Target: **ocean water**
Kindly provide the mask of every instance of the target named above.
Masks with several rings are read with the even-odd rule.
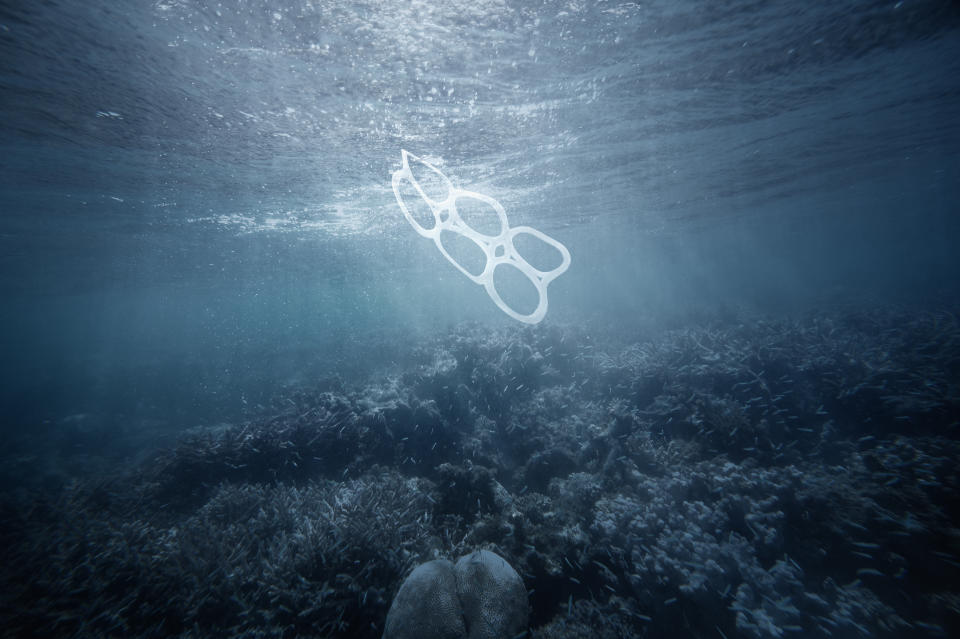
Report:
[[[595,637],[773,637],[950,636],[960,631],[957,446],[960,403],[960,7],[946,0],[795,2],[246,1],[4,1],[0,3],[0,401],[3,573],[0,624],[17,636],[391,636],[387,614],[401,584],[419,563],[490,549],[514,567],[528,594],[526,620],[509,620],[489,636]],[[536,327],[513,320],[407,223],[390,186],[403,149],[430,162],[458,187],[497,199],[513,226],[537,228],[569,249],[571,267],[549,284],[549,311]],[[509,305],[529,313],[538,302],[531,283],[508,271],[496,283]],[[533,242],[528,259],[555,265],[556,255]],[[476,249],[455,240],[449,250],[466,264]]]

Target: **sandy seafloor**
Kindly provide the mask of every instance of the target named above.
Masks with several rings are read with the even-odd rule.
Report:
[[[960,500],[960,320],[955,312],[873,308],[865,310],[825,310],[790,319],[730,314],[627,337],[547,323],[531,328],[460,325],[435,338],[410,343],[402,357],[362,380],[317,379],[292,387],[242,422],[192,429],[150,456],[99,462],[95,459],[44,458],[9,445],[3,464],[1,616],[4,636],[89,637],[381,637],[390,602],[409,571],[424,561],[488,548],[506,558],[522,577],[530,599],[530,637],[960,637]]]

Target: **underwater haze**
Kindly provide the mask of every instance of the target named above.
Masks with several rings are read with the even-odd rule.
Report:
[[[0,480],[0,625],[9,636],[78,637],[539,637],[944,637],[960,635],[960,136],[960,6],[948,0],[789,2],[418,0],[131,0],[0,1]],[[428,561],[462,557],[490,571],[478,550],[497,554],[526,589],[471,593],[502,612],[501,626],[476,626],[466,610],[452,636],[433,629],[429,598],[401,596]],[[532,230],[503,245],[469,231],[491,223]],[[427,198],[444,177],[460,211]],[[543,321],[519,321],[504,306],[526,317],[549,298]],[[438,225],[436,242],[415,224]],[[473,277],[498,260],[510,267]]]

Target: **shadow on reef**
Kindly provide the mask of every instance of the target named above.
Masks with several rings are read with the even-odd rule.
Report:
[[[266,418],[185,433],[177,444],[143,461],[45,492],[9,490],[2,497],[0,542],[5,547],[0,622],[17,636],[106,636],[381,637],[390,602],[415,565],[490,549],[514,566],[528,591],[532,637],[756,637],[955,636],[960,633],[960,596],[954,579],[960,563],[957,420],[960,413],[960,324],[953,314],[868,313],[818,314],[799,320],[740,319],[665,331],[621,348],[613,339],[558,326],[494,330],[465,324],[435,342],[413,346],[408,368],[355,387],[294,391],[279,399],[280,410]]]

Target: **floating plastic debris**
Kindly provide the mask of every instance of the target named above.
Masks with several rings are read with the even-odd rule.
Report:
[[[433,165],[402,149],[402,167],[392,174],[392,185],[397,201],[407,220],[420,236],[432,239],[445,258],[472,281],[483,286],[493,301],[504,313],[521,322],[537,325],[544,317],[548,309],[547,285],[568,269],[571,260],[569,252],[563,244],[540,231],[528,226],[510,228],[504,208],[492,197],[454,187],[448,178]],[[513,309],[501,298],[494,284],[494,272],[497,266],[510,265],[519,270],[537,289],[539,300],[536,309],[527,315]],[[473,241],[486,254],[485,266],[479,275],[472,274],[450,255],[442,244],[441,235],[444,229]],[[539,270],[522,258],[514,247],[513,239],[521,234],[531,235],[558,250],[562,259],[560,265],[548,271]],[[457,211],[457,201],[471,199],[486,204],[494,210],[500,222],[500,233],[491,235],[479,232],[464,222]],[[433,228],[425,228],[412,216],[399,190],[402,180],[407,181],[430,208],[434,218]],[[441,186],[445,189],[445,197],[439,200],[429,197],[420,183],[416,180],[410,167],[411,162],[418,163],[430,170],[439,178]]]

